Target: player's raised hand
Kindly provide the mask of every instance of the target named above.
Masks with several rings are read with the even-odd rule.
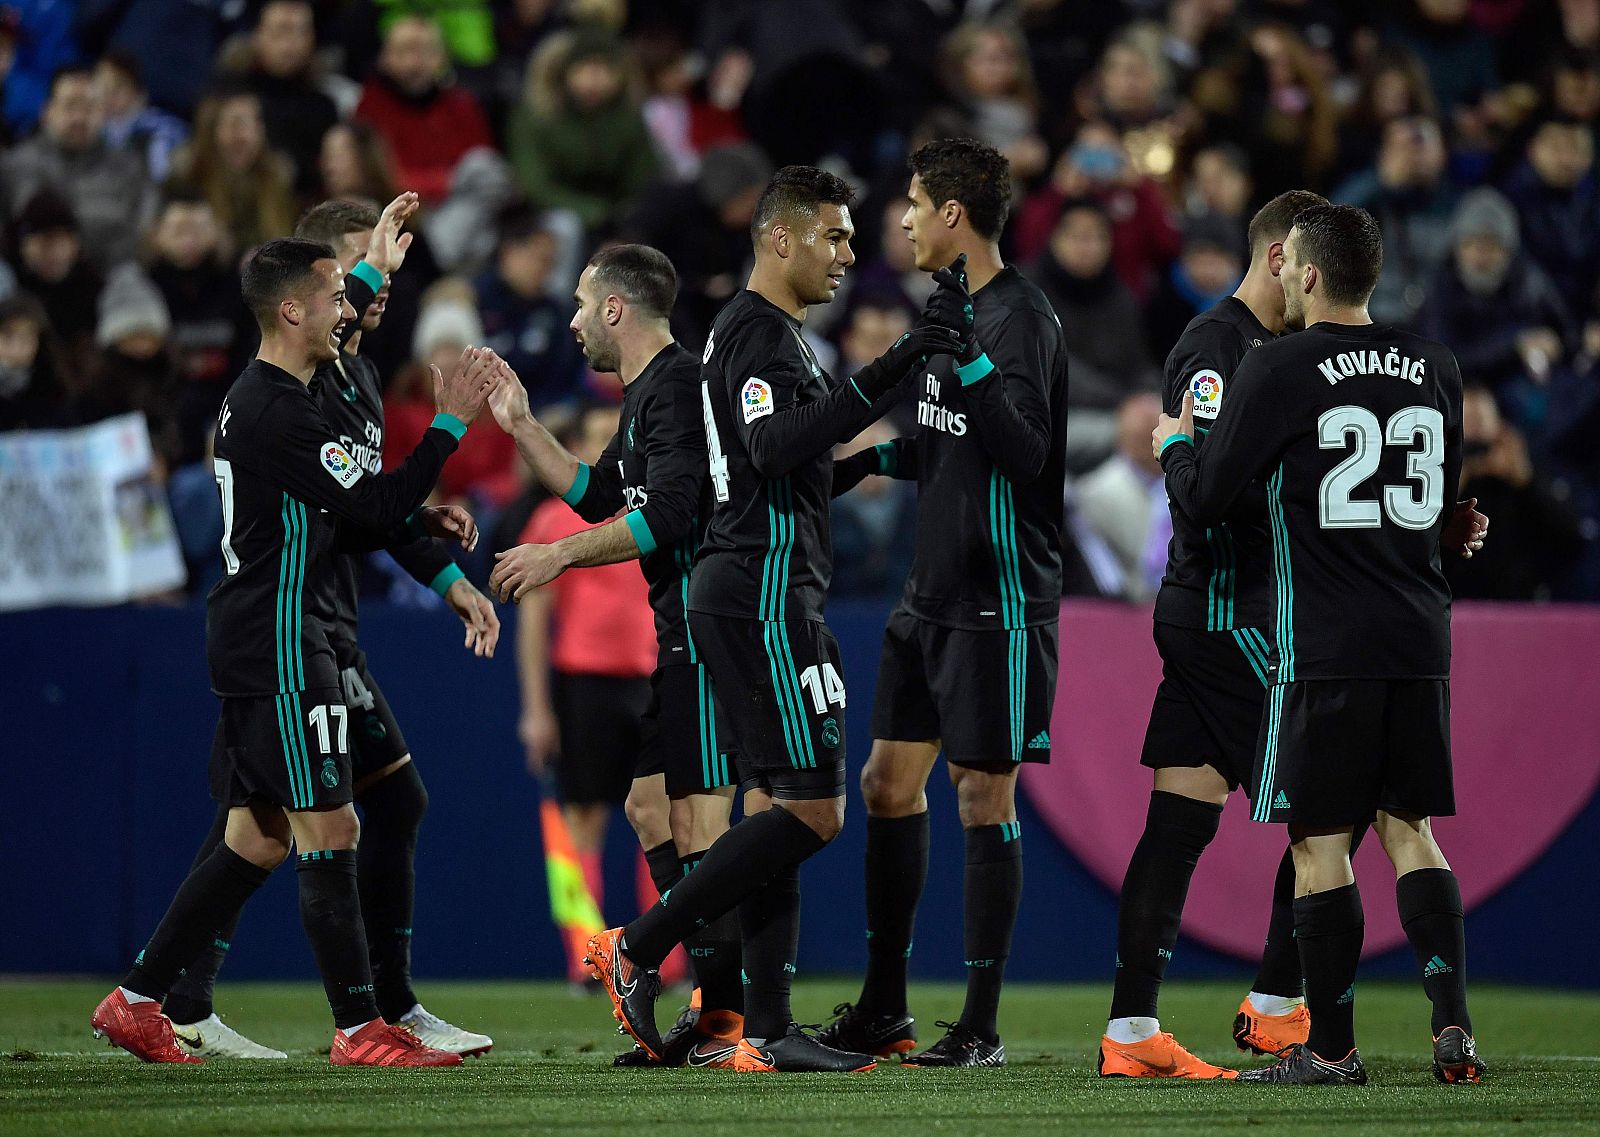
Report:
[[[974,306],[968,287],[966,269],[966,254],[961,254],[948,266],[935,271],[932,275],[936,287],[924,307],[924,319],[951,329],[961,336],[963,349],[956,357],[958,364],[970,363],[983,353],[974,336]]]
[[[401,232],[405,224],[416,212],[421,204],[417,193],[408,190],[396,197],[384,210],[372,234],[365,260],[384,275],[389,276],[399,270],[413,241],[413,234]]]
[[[930,358],[942,354],[955,355],[962,349],[962,342],[958,333],[941,324],[923,322],[904,335],[877,359],[859,370],[853,378],[858,389],[870,400],[875,401]]]
[[[443,414],[449,414],[469,425],[477,418],[503,375],[493,363],[498,358],[484,349],[467,347],[447,379],[436,366],[431,366],[436,410]]]
[[[1160,415],[1152,432],[1152,455],[1159,463],[1164,447],[1169,439],[1178,435],[1183,435],[1192,441],[1194,437],[1193,414],[1193,395],[1186,392],[1180,413],[1177,417],[1164,414]]]
[[[495,554],[496,563],[489,580],[491,594],[503,602],[518,602],[524,594],[553,580],[569,566],[558,545],[525,544]]]
[[[478,543],[479,533],[475,520],[469,511],[460,506],[451,505],[439,507],[424,507],[416,512],[416,520],[430,536],[443,540],[457,539],[465,551],[473,551]]]
[[[1482,549],[1489,528],[1489,517],[1476,509],[1478,499],[1474,497],[1455,504],[1450,517],[1441,534],[1441,546],[1464,559],[1471,559],[1474,553]]]
[[[468,581],[463,578],[452,583],[445,595],[444,600],[462,620],[466,630],[464,646],[479,658],[492,658],[501,630],[500,622],[491,602]]]
[[[519,377],[504,360],[494,355],[500,375],[500,380],[489,396],[489,407],[497,425],[508,434],[513,433],[517,425],[532,416],[527,392]]]

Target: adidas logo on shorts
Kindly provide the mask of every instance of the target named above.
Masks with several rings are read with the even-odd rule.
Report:
[[[1287,809],[1291,808],[1291,804],[1285,792],[1281,788],[1274,797],[1272,809]]]
[[[1027,749],[1034,750],[1051,748],[1051,742],[1048,731],[1040,731],[1027,745]]]

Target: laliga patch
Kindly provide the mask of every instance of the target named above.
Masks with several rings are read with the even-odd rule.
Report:
[[[334,442],[328,442],[321,448],[321,461],[324,468],[342,488],[349,489],[359,480],[363,472],[354,459],[342,446]]]
[[[740,399],[744,421],[747,425],[758,418],[770,415],[775,410],[772,392],[768,384],[758,378],[752,377],[742,387]]]
[[[1194,400],[1193,414],[1195,418],[1215,419],[1219,411],[1223,393],[1224,381],[1218,372],[1209,369],[1197,372],[1190,378],[1189,388]]]

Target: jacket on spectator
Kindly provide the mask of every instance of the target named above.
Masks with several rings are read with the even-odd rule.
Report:
[[[494,146],[489,126],[474,96],[456,86],[438,86],[420,98],[409,97],[379,72],[374,72],[365,85],[354,118],[371,123],[386,139],[394,161],[396,184],[419,193],[425,202],[436,203],[446,198],[453,169],[465,153],[477,146]]]
[[[38,189],[53,188],[69,201],[83,233],[85,254],[103,269],[134,257],[140,232],[154,210],[154,188],[148,183],[142,160],[133,153],[114,150],[99,141],[81,151],[70,151],[42,133],[12,148],[0,161],[0,177],[3,181],[9,212],[13,217]]]

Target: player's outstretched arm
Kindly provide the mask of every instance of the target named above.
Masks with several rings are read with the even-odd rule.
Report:
[[[624,504],[620,479],[614,472],[619,442],[614,436],[597,465],[589,466],[566,449],[532,413],[525,387],[510,365],[491,352],[501,374],[501,381],[490,398],[489,407],[498,426],[513,439],[522,458],[545,488],[563,500],[587,521],[597,522],[614,515]]]
[[[955,353],[961,343],[958,334],[945,326],[924,322],[904,335],[882,355],[820,399],[802,405],[795,398],[797,383],[782,370],[759,372],[745,384],[759,383],[771,376],[767,405],[734,407],[734,422],[743,435],[753,465],[764,478],[779,478],[826,453],[833,446],[848,440],[881,414],[881,401],[930,356]]]
[[[526,544],[494,554],[496,563],[489,580],[491,593],[502,602],[518,602],[526,592],[551,582],[569,567],[590,567],[636,559],[653,551],[656,546],[649,534],[628,521],[639,512],[635,512],[601,526],[578,533],[551,544]]]
[[[869,476],[885,476],[901,480],[916,480],[919,475],[919,455],[915,438],[902,436],[891,441],[874,445],[835,461],[833,467],[832,497],[838,497],[849,491]]]

